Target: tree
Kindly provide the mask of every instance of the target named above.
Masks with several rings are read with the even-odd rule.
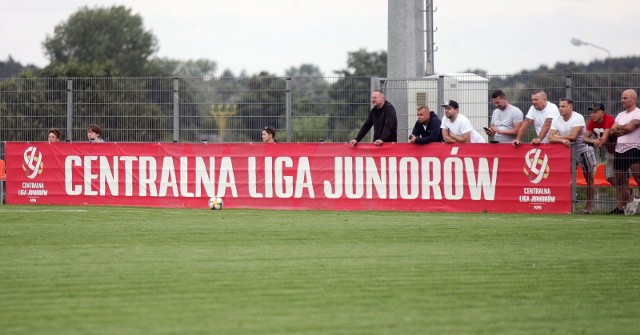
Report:
[[[23,66],[20,62],[15,62],[12,56],[9,54],[7,61],[0,61],[0,78],[6,78],[13,77],[19,75],[23,71],[35,72],[39,69],[36,66],[32,65]]]
[[[277,129],[284,128],[286,81],[271,74],[264,71],[250,78],[247,84],[247,89],[243,94],[237,106],[237,111],[236,115],[238,116],[231,125],[235,129],[241,130],[230,140],[237,141],[249,139],[259,140],[259,130],[265,126],[270,125]]]
[[[233,71],[229,69],[228,68],[224,70],[220,76],[222,78],[233,78],[234,76]]]
[[[329,84],[318,67],[311,64],[302,64],[299,68],[292,67],[286,70],[286,76],[292,79],[292,97],[294,117],[299,116],[317,116],[323,112],[321,108],[321,104],[327,104],[329,99],[328,93]]]
[[[480,69],[473,69],[469,68],[469,69],[462,71],[462,73],[472,73],[477,75],[481,77],[485,77],[485,79],[488,75],[487,71]]]
[[[291,67],[284,72],[287,77],[322,77],[323,75],[320,69],[316,65],[310,64],[303,64],[298,67]]]
[[[369,52],[364,48],[348,53],[347,69],[334,72],[345,76],[333,84],[329,92],[330,99],[332,108],[326,120],[328,129],[333,130],[326,134],[325,139],[329,141],[346,141],[355,137],[370,108],[370,77],[387,77],[387,51]]]
[[[294,141],[316,141],[321,138],[326,138],[326,131],[317,126],[327,123],[328,116],[331,111],[330,99],[328,93],[330,84],[317,66],[310,64],[302,64],[299,68],[293,67],[286,71],[286,75],[291,78],[292,110],[292,127],[293,131],[291,139]]]
[[[370,76],[381,77],[383,78],[387,76],[387,51],[373,52],[369,52],[365,49],[360,49],[356,51],[348,53],[347,69],[337,71],[333,71],[337,74],[341,74],[345,76],[361,76],[359,77]]]
[[[47,36],[43,44],[51,63],[45,69],[44,74],[58,76],[76,75],[95,76],[140,76],[148,74],[149,59],[158,49],[156,37],[149,31],[144,30],[142,16],[132,14],[130,9],[120,6],[113,6],[109,8],[93,8],[84,7],[70,16],[68,20],[56,26],[53,36]]]
[[[188,60],[184,61],[175,59],[165,58],[158,58],[153,60],[154,65],[160,69],[160,70],[177,77],[186,78],[196,78],[211,77],[215,76],[217,65],[215,61],[206,59]]]
[[[355,137],[362,124],[366,118],[371,107],[370,102],[371,89],[370,84],[371,80],[370,77],[347,76],[335,82],[331,87],[328,93],[330,98],[330,111],[327,123],[326,129],[331,129],[324,138],[329,142],[334,142],[347,141]]]

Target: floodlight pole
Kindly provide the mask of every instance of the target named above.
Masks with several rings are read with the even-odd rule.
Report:
[[[611,89],[612,73],[611,54],[609,50],[603,47],[587,42],[581,40],[576,38],[572,38],[571,43],[576,46],[582,46],[582,45],[594,47],[607,53],[607,58],[606,60],[608,68],[608,89],[607,108],[608,112],[612,114],[611,107]]]

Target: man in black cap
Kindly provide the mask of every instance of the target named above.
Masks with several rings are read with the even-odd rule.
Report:
[[[380,90],[376,90],[372,93],[371,100],[373,107],[370,111],[368,116],[365,122],[362,126],[357,136],[349,142],[351,146],[355,146],[365,136],[372,126],[374,127],[374,144],[378,146],[382,145],[385,142],[397,142],[397,118],[395,109],[389,102],[385,100],[385,94]]]
[[[445,117],[442,121],[441,129],[443,138],[446,143],[486,143],[484,139],[473,127],[469,119],[465,116],[459,113],[459,106],[457,102],[453,100],[450,100],[441,106],[445,109]]]
[[[605,106],[601,103],[593,103],[588,109],[591,114],[591,118],[587,125],[585,135],[583,140],[584,142],[592,145],[596,149],[603,147],[606,150],[605,155],[605,176],[608,182],[612,185],[616,185],[616,173],[614,167],[615,149],[616,141],[615,137],[611,135],[611,128],[615,121],[613,117],[605,112]],[[624,209],[616,207],[607,214],[624,214]]]
[[[597,149],[603,147],[606,149],[605,159],[606,157],[605,175],[609,183],[613,184],[613,179],[615,176],[615,172],[613,164],[616,140],[611,134],[611,128],[615,120],[613,117],[605,112],[605,106],[601,103],[594,103],[587,109],[591,114],[591,118],[587,125],[583,141],[586,143],[590,144]]]

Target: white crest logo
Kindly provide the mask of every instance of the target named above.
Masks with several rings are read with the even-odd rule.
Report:
[[[33,179],[38,175],[42,173],[44,166],[42,159],[42,153],[38,151],[36,147],[29,147],[24,151],[23,156],[22,168],[28,178]]]
[[[546,179],[549,175],[550,169],[548,163],[548,159],[547,155],[542,153],[541,149],[532,149],[526,153],[525,158],[525,162],[524,173],[532,183],[536,184],[540,182],[542,179]]]

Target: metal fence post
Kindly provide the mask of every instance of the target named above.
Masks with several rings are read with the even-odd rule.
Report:
[[[577,178],[575,165],[576,167],[576,146],[574,143],[571,147],[571,173],[572,177],[571,190],[571,199],[572,209],[571,209],[574,214],[577,212],[577,195],[576,178]]]
[[[370,77],[370,94],[374,92],[376,90],[381,90],[385,91],[385,95],[388,95],[388,92],[386,92],[386,88],[385,86],[383,90],[383,82],[387,83],[387,78],[374,77]],[[369,131],[367,136],[369,137],[369,142],[373,142],[374,136],[374,131]]]
[[[566,74],[565,77],[565,85],[566,95],[565,93],[566,98],[572,99],[572,75],[570,74]]]
[[[66,109],[67,115],[67,141],[70,142],[73,140],[73,79],[68,79],[67,82],[67,111]]]
[[[179,130],[180,132],[179,125],[179,113],[180,115],[179,106],[179,79],[174,77],[173,84],[173,142],[179,142],[180,137]]]
[[[292,136],[292,127],[291,123],[292,115],[292,77],[286,77],[285,97],[286,97],[285,107],[286,129],[286,138],[287,142],[291,142]]]
[[[372,92],[375,90],[380,89],[381,85],[381,81],[385,79],[383,79],[378,77],[371,77],[370,80],[370,92]]]
[[[442,109],[441,107],[445,101],[444,97],[445,79],[444,75],[439,75],[437,81],[437,107],[436,105],[437,115],[442,119],[444,115],[443,107]]]

